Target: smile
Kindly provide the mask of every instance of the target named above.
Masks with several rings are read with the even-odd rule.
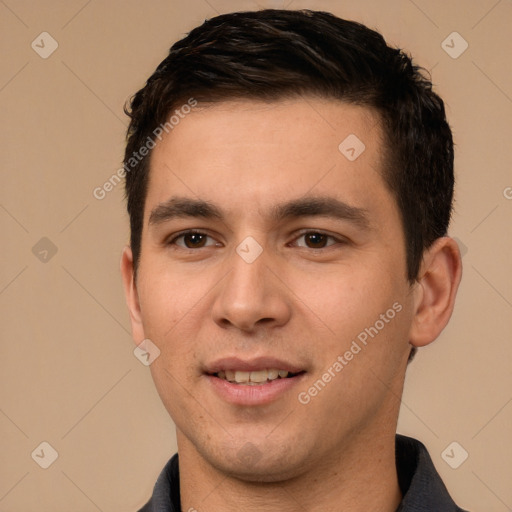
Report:
[[[261,385],[277,379],[283,379],[295,376],[296,374],[291,373],[286,370],[276,369],[263,369],[261,370],[252,371],[232,370],[220,371],[214,376],[229,382],[244,385]]]

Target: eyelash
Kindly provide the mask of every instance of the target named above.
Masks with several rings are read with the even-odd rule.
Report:
[[[325,250],[334,245],[345,244],[346,240],[341,239],[320,230],[308,230],[300,233],[294,240],[295,241],[302,237],[307,235],[314,234],[325,236],[330,240],[333,240],[335,243],[330,244],[324,247],[318,248],[310,248],[302,246],[300,247],[303,248],[319,251],[320,250]],[[166,245],[177,245],[176,241],[182,238],[187,235],[196,234],[205,236],[210,238],[214,238],[200,230],[191,229],[179,233],[168,241]],[[178,246],[182,249],[192,251],[196,251],[205,247],[194,248],[190,248]]]
[[[209,235],[201,231],[193,229],[189,230],[187,230],[179,233],[175,236],[170,239],[167,243],[167,245],[176,245],[176,240],[182,238],[187,235],[196,234],[201,235],[212,238],[214,238]],[[191,250],[195,250],[197,249],[182,247],[182,249]],[[202,248],[204,247],[200,247],[200,249]]]

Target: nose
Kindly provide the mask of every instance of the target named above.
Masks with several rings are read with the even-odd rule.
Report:
[[[263,327],[269,328],[283,326],[288,322],[291,316],[290,298],[286,292],[286,288],[276,274],[278,275],[277,269],[272,270],[272,264],[265,251],[254,261],[248,263],[234,251],[229,262],[231,269],[222,281],[212,308],[213,319],[222,328],[234,328],[247,332],[254,332]]]

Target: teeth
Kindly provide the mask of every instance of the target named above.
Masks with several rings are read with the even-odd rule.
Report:
[[[261,371],[256,371],[250,372],[250,381],[255,383],[259,383],[264,382],[268,379],[268,374],[267,370],[259,370]]]
[[[249,385],[253,385],[260,384],[280,378],[286,378],[289,374],[289,372],[285,370],[273,369],[265,369],[261,370],[249,372],[247,371],[230,371],[232,370],[221,371],[216,374],[219,378],[227,380],[234,383]]]
[[[273,380],[277,379],[277,378],[279,374],[279,370],[271,369],[269,370],[268,371],[268,378],[269,380]]]
[[[250,372],[242,371],[236,371],[235,374],[235,378],[234,380],[238,383],[244,383],[249,382],[250,378]]]

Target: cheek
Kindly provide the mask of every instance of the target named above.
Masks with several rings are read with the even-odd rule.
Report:
[[[200,275],[190,275],[158,265],[156,261],[153,266],[149,260],[145,268],[141,269],[139,293],[140,304],[145,332],[149,338],[153,337],[162,342],[185,324],[186,317],[193,313],[194,308],[200,307],[201,301],[207,293],[207,288],[205,282]]]
[[[395,302],[402,303],[404,299],[404,286],[396,276],[393,280],[391,269],[384,270],[374,263],[368,262],[359,263],[337,268],[327,274],[322,270],[289,277],[290,287],[298,299],[297,304],[303,304],[303,309],[309,317],[317,319],[319,325],[329,329],[334,337],[339,336],[345,339],[354,336],[365,328],[373,325],[384,314],[389,310],[388,318],[394,318],[396,311],[392,308]]]
[[[315,378],[321,378],[331,367],[331,372],[336,374],[329,392],[317,404],[330,402],[346,408],[355,414],[360,407],[359,398],[381,397],[399,373],[408,349],[408,333],[411,317],[410,299],[407,293],[407,284],[389,270],[385,271],[376,264],[359,265],[331,274],[326,280],[310,276],[306,281],[296,282],[296,293],[308,307],[303,312],[309,324],[307,329],[316,340],[316,344],[322,346],[322,350],[316,354]],[[360,397],[353,400],[349,397]]]
[[[171,416],[175,419],[190,409],[189,396],[186,390],[193,388],[198,377],[199,360],[194,342],[199,324],[194,317],[194,306],[197,302],[196,296],[191,292],[178,292],[180,283],[174,280],[170,281],[161,278],[156,282],[147,284],[152,293],[145,297],[146,301],[142,304],[144,328],[146,335],[159,347],[160,355],[149,367],[157,390],[163,403]]]

